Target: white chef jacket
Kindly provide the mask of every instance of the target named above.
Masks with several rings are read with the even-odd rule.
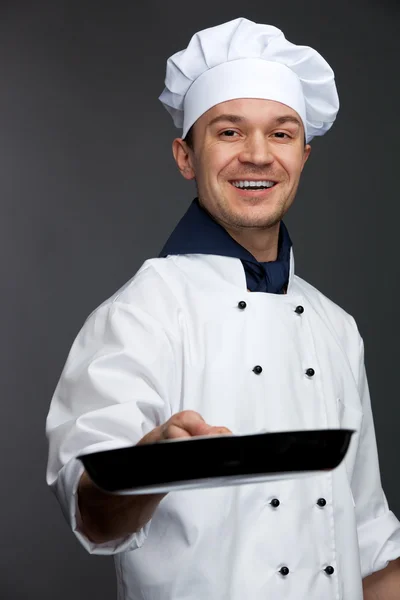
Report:
[[[74,341],[50,406],[46,427],[49,443],[47,481],[55,493],[75,535],[89,553],[114,555],[119,600],[273,600],[362,600],[362,579],[400,556],[400,523],[390,510],[382,488],[365,366],[363,342],[353,317],[295,274],[292,249],[287,295],[248,292],[243,265],[237,257],[197,254],[147,259],[132,279],[90,315]],[[83,469],[78,454],[134,445],[149,431],[183,409],[197,410],[209,424],[225,426],[238,434],[309,429],[347,428],[356,430],[344,461],[334,471],[299,479],[170,492],[161,502],[150,521],[139,532],[113,542],[95,545],[82,534],[76,491]],[[286,576],[279,572],[284,565],[290,570]],[[316,372],[312,377],[305,373],[310,367]],[[271,499],[279,499],[279,507],[271,505]],[[335,569],[330,575],[324,570],[329,565]]]

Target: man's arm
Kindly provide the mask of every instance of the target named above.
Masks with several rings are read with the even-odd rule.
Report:
[[[80,480],[78,490],[78,501],[84,533],[88,539],[96,544],[100,544],[130,535],[138,531],[149,521],[165,494],[156,494],[125,496],[108,494],[99,489],[92,481],[85,471]]]
[[[354,500],[362,579],[366,580],[369,576],[384,570],[388,563],[396,561],[400,555],[400,522],[390,509],[382,486],[373,415],[364,359],[364,345],[361,336],[359,342],[359,352],[358,385],[363,415],[362,423],[360,429],[357,433],[358,437],[357,453],[351,473],[351,488]]]
[[[78,486],[78,500],[84,534],[94,543],[99,544],[130,535],[138,531],[151,519],[154,512],[166,494],[155,494],[124,496],[109,494],[99,489],[84,471]],[[164,424],[153,429],[139,441],[138,445],[156,442],[167,439],[192,437],[202,435],[229,434],[230,430],[224,427],[215,427],[207,424],[198,412],[187,410],[174,415]]]
[[[374,573],[363,580],[363,584],[364,600],[400,600],[400,558],[390,562],[386,568]]]

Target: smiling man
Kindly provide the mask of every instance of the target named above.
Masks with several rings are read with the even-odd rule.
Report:
[[[90,553],[114,555],[120,600],[320,600],[400,600],[400,523],[389,508],[381,483],[372,411],[364,362],[364,345],[354,318],[295,274],[292,241],[282,220],[294,201],[303,169],[310,155],[312,137],[326,133],[335,120],[339,105],[332,69],[317,51],[288,42],[280,30],[241,18],[195,34],[187,47],[167,60],[166,86],[160,98],[183,134],[173,141],[173,154],[182,176],[197,183],[197,195],[156,258],[148,259],[130,281],[90,314],[73,344],[51,404],[46,426],[49,439],[48,483],[52,487],[77,538]],[[136,496],[110,495],[95,486],[76,456],[102,450],[195,436],[340,428],[355,430],[347,456],[338,468],[315,477]]]
[[[281,220],[293,202],[297,191],[301,172],[310,153],[311,146],[305,143],[304,127],[298,114],[288,106],[276,101],[246,98],[223,102],[211,108],[196,121],[189,134],[189,140],[175,139],[173,145],[174,157],[184,177],[196,180],[199,203],[225,230],[260,262],[275,261],[277,257],[278,241]]]

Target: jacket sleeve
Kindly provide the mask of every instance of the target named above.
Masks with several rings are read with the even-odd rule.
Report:
[[[364,343],[360,337],[359,389],[363,412],[363,418],[355,466],[352,479],[352,489],[355,505],[361,564],[361,572],[363,578],[386,567],[389,562],[400,557],[400,523],[388,506],[388,503],[382,488],[374,424],[364,358]]]
[[[125,447],[136,444],[143,436],[171,416],[171,399],[180,393],[180,340],[177,332],[179,313],[175,299],[157,272],[151,268],[143,268],[123,290],[93,312],[86,321],[73,343],[50,405],[46,426],[49,449],[46,480],[58,499],[64,516],[81,544],[91,553],[112,554],[141,547],[147,537],[151,522],[138,532],[126,538],[103,544],[94,544],[82,534],[76,489],[84,467],[77,456],[103,450]]]

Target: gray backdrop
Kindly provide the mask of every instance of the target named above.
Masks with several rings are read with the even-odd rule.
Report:
[[[296,201],[286,221],[294,242],[297,272],[355,317],[366,343],[366,358],[380,453],[383,484],[392,509],[400,517],[398,364],[399,314],[398,244],[399,204],[399,10],[397,0],[337,0],[333,2],[286,0],[241,2],[234,0],[183,2],[92,1],[0,2],[0,153],[2,304],[1,364],[2,410],[0,596],[2,600],[31,598],[67,600],[115,599],[113,559],[87,555],[65,524],[57,502],[45,484],[47,449],[44,428],[50,400],[74,337],[90,312],[131,277],[147,257],[155,257],[194,196],[194,187],[179,176],[171,155],[171,141],[178,133],[158,99],[163,87],[166,58],[187,45],[193,32],[241,16],[281,27],[290,41],[315,46],[335,69],[341,104],[338,120],[326,137],[316,141]]]

